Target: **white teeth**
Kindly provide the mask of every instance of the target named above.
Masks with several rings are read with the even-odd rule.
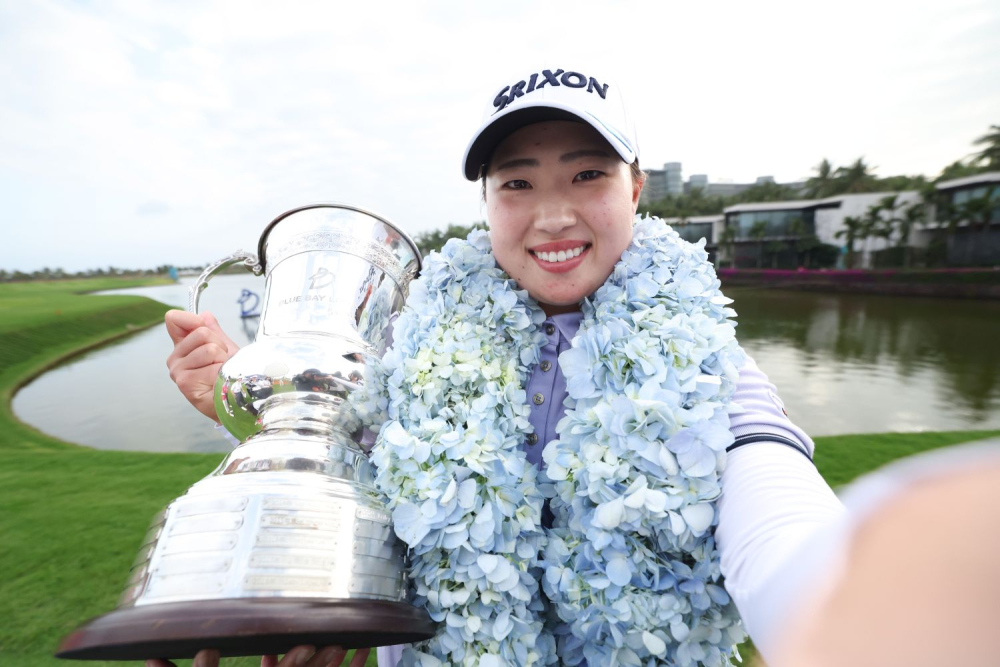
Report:
[[[535,252],[536,256],[543,261],[555,263],[562,262],[579,256],[584,250],[586,246],[580,246],[576,248],[568,251],[564,250],[556,252]]]

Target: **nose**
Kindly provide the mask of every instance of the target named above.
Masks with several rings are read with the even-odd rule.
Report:
[[[540,202],[536,210],[534,223],[536,228],[549,234],[556,235],[562,231],[575,225],[577,221],[575,208],[570,201],[562,197],[548,197],[545,201]]]

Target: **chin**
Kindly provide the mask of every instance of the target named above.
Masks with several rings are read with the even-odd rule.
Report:
[[[533,296],[545,312],[550,315],[567,312],[573,312],[579,310],[581,302],[587,295],[574,296],[549,294],[551,295]]]

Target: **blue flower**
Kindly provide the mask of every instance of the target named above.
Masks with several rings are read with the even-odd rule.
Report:
[[[732,441],[727,422],[743,353],[734,340],[732,316],[702,245],[689,244],[656,218],[637,219],[631,243],[605,284],[582,304],[584,319],[570,349],[559,356],[569,396],[557,437],[544,448],[545,474],[528,464],[520,445],[530,428],[524,384],[546,338],[538,329],[546,315],[495,263],[485,231],[448,242],[440,253],[431,253],[395,326],[395,345],[384,355],[382,368],[353,399],[358,417],[382,425],[371,457],[377,468],[376,486],[387,495],[397,535],[410,546],[411,598],[441,624],[436,636],[404,653],[404,665],[582,665],[723,665],[743,635],[735,608],[723,589],[712,529],[726,447]],[[542,502],[548,497],[555,519],[552,529],[541,528]],[[538,593],[540,585],[551,604],[551,615]]]

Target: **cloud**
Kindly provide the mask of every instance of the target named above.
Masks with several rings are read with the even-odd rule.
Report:
[[[697,5],[651,2],[505,3],[480,7],[464,3],[272,3],[242,2],[156,3],[131,0],[96,4],[41,1],[0,4],[0,194],[24,231],[12,256],[0,256],[0,267],[31,269],[43,266],[194,264],[252,245],[265,224],[283,210],[311,201],[343,200],[377,211],[412,233],[483,218],[477,188],[460,177],[459,158],[493,91],[513,71],[571,62],[616,75],[626,88],[640,128],[644,166],[681,159],[687,172],[745,180],[766,172],[786,181],[803,175],[824,156],[842,164],[863,154],[885,174],[935,171],[969,150],[968,142],[992,123],[1000,101],[997,9],[984,1],[945,7],[930,3],[840,3],[835,10],[800,3]],[[155,216],[148,213],[151,202],[165,205]]]
[[[136,209],[136,214],[140,216],[153,216],[166,214],[171,211],[171,207],[166,203],[158,201],[151,201],[140,204]]]

